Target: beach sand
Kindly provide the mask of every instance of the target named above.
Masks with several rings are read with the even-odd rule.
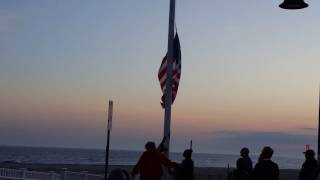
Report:
[[[26,168],[33,171],[42,171],[47,172],[54,171],[60,173],[66,170],[76,172],[86,171],[91,174],[99,174],[104,175],[104,165],[100,165],[66,164],[48,164],[26,163],[16,163],[8,162],[6,163],[0,163],[0,168],[8,168],[17,169]],[[226,180],[227,178],[228,168],[206,167],[195,167],[195,180]],[[298,170],[282,169],[280,172],[280,180],[298,180]],[[109,167],[109,171],[112,171],[114,169],[119,168],[126,169],[129,173],[133,166],[127,165],[112,165]],[[233,171],[230,168],[229,171]]]

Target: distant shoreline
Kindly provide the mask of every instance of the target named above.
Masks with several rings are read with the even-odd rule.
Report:
[[[0,162],[14,162],[11,164],[22,164],[33,167],[37,164],[42,167],[51,167],[64,168],[60,166],[72,165],[83,169],[86,167],[99,166],[103,166],[105,157],[105,153],[104,150],[81,149],[63,148],[37,147],[25,147],[21,146],[17,147],[9,146],[0,146]],[[214,167],[219,168],[235,167],[235,163],[239,156],[240,155],[218,154],[212,154],[194,153],[193,156],[195,166],[201,169]],[[116,166],[133,166],[141,155],[142,151],[120,150],[111,150],[109,164]],[[303,159],[293,158],[285,158],[276,156],[272,158],[278,164],[281,169],[300,169]],[[182,154],[172,152],[170,155],[170,159],[177,162],[181,162],[182,158]],[[252,160],[255,164],[257,156],[251,155]]]
[[[79,147],[71,147],[53,146],[36,146],[18,145],[0,145],[0,149],[1,147],[8,148],[32,148],[55,149],[63,149],[76,150],[80,150],[97,151],[105,151],[105,149],[103,148],[97,148]],[[230,153],[212,152],[195,152],[192,154],[199,154],[218,155],[232,155],[236,156],[239,154],[235,153]],[[110,151],[113,151],[136,152],[140,153],[144,151],[143,149],[110,149]],[[182,151],[172,151],[169,153],[181,153],[182,155]],[[281,157],[285,157],[289,158],[292,156],[279,156]],[[257,156],[260,154],[253,154],[251,155]]]
[[[105,149],[101,148],[97,148],[79,147],[71,147],[53,146],[36,146],[18,145],[1,145],[0,143],[0,149],[1,147],[6,148],[33,148],[38,149],[36,148],[53,149],[60,149],[79,150],[98,151],[105,151]],[[224,155],[239,156],[239,154],[235,153],[230,153],[212,152],[193,152],[193,154],[212,155]],[[111,153],[113,151],[134,152],[141,153],[145,150],[141,149],[110,149]],[[294,155],[282,155],[284,154],[277,155],[276,153],[275,157],[292,158],[298,158]],[[182,151],[173,151],[169,153],[172,154],[170,153],[178,154],[182,154]],[[250,153],[251,156],[259,156],[259,153]],[[304,159],[304,157],[302,157],[298,159]]]

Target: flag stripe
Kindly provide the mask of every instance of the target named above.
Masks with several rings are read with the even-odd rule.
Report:
[[[180,79],[181,75],[181,54],[179,38],[177,32],[174,39],[174,51],[172,75],[172,103],[174,102],[178,89]],[[165,95],[167,76],[167,60],[168,62],[167,55],[162,59],[162,61],[161,66],[160,66],[158,74],[158,78],[160,83],[161,91],[162,89],[163,94],[161,98],[161,103],[162,107],[164,107],[165,99]]]

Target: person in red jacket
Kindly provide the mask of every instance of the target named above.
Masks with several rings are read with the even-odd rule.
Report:
[[[145,150],[146,149],[140,158],[138,162],[134,167],[132,173],[133,176],[137,175],[135,174],[140,174],[140,180],[160,180],[162,176],[163,172],[162,167],[163,166],[170,168],[176,167],[176,163],[171,161],[167,158],[158,150],[157,150],[156,146],[154,142],[147,142],[145,146]]]

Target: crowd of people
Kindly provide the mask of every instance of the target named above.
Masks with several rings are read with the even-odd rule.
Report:
[[[271,160],[273,153],[273,149],[270,147],[263,147],[262,151],[254,168],[253,167],[252,162],[249,156],[249,148],[242,148],[240,152],[241,157],[237,161],[237,167],[233,174],[233,180],[279,180],[279,168],[277,164]],[[315,152],[311,149],[309,149],[304,152],[305,156],[305,162],[303,163],[299,173],[299,180],[320,180],[320,168],[318,168],[318,164],[315,158]]]
[[[235,171],[234,172],[233,179],[236,180],[278,180],[279,176],[279,168],[277,164],[271,160],[273,153],[273,149],[270,147],[264,147],[262,151],[254,168],[253,167],[252,162],[249,156],[249,149],[247,148],[243,148],[240,152],[241,157],[237,160],[237,167]]]
[[[147,142],[145,146],[145,150],[138,162],[134,167],[132,173],[133,178],[138,174],[140,175],[140,180],[160,180],[163,174],[163,168],[166,167],[168,173],[175,177],[176,180],[193,180],[194,176],[193,174],[194,170],[194,163],[192,159],[192,149],[188,149],[184,151],[183,155],[184,159],[181,163],[177,163],[170,160],[164,155],[165,149],[163,144],[164,139],[157,149],[155,142]],[[280,175],[278,164],[271,160],[274,152],[271,147],[266,146],[262,150],[257,162],[254,167],[251,159],[249,155],[250,152],[248,148],[245,147],[241,149],[240,153],[240,157],[236,163],[236,168],[230,177],[233,180],[278,180]],[[299,173],[299,180],[320,180],[320,169],[318,166],[317,160],[315,158],[315,152],[311,149],[309,149],[304,152],[305,156],[305,161],[302,165],[301,169]]]

